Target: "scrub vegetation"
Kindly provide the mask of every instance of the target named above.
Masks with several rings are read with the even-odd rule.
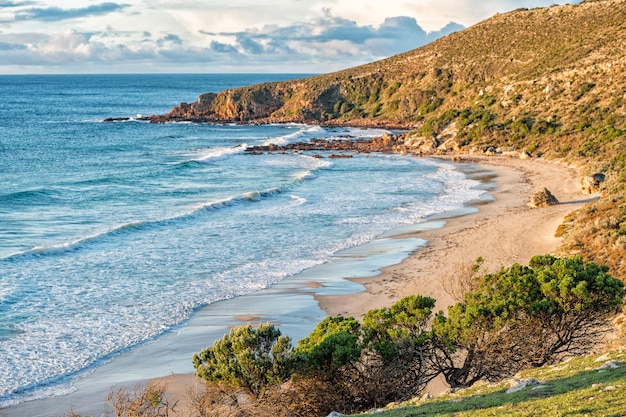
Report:
[[[430,381],[441,374],[452,389],[469,387],[480,381],[494,383],[513,376],[521,370],[539,367],[589,352],[610,328],[610,317],[620,310],[625,292],[623,282],[608,275],[606,268],[578,257],[561,259],[550,256],[535,256],[528,266],[514,265],[491,274],[478,275],[479,264],[473,269],[476,273],[470,280],[472,289],[446,312],[434,313],[435,299],[418,295],[403,298],[390,307],[369,311],[361,322],[351,317],[327,317],[293,349],[289,339],[271,324],[262,324],[255,329],[249,325],[235,328],[227,335],[193,357],[196,374],[207,382],[207,390],[196,405],[199,416],[326,416],[332,411],[359,412],[397,401],[407,401],[422,393]]]

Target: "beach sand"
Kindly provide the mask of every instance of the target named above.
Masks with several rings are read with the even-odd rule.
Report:
[[[94,401],[103,398],[111,384],[129,384],[126,380],[112,382],[124,366],[150,368],[154,358],[165,347],[173,350],[160,355],[174,357],[184,350],[184,366],[190,366],[189,352],[196,352],[206,345],[202,317],[219,321],[221,327],[213,330],[213,338],[223,329],[244,322],[270,321],[285,326],[282,331],[297,339],[309,333],[324,314],[361,317],[370,309],[389,306],[404,296],[414,294],[430,296],[437,300],[437,309],[444,309],[454,301],[443,287],[443,277],[456,275],[459,265],[472,263],[479,257],[484,258],[483,270],[491,270],[517,263],[526,264],[533,255],[553,253],[561,242],[553,235],[565,216],[595,197],[581,194],[579,170],[537,159],[521,159],[502,156],[483,157],[467,156],[461,159],[495,175],[496,188],[489,191],[495,200],[487,204],[478,204],[476,213],[462,216],[433,219],[429,222],[433,227],[401,237],[425,239],[427,243],[400,263],[382,269],[380,273],[365,278],[351,279],[355,282],[338,291],[322,278],[334,265],[323,265],[254,295],[235,298],[200,310],[180,334],[139,348],[114,360],[108,370],[106,365],[87,378],[89,388],[99,387],[98,393],[77,387],[79,392],[67,396],[35,401],[0,410],[0,416],[14,417],[58,415],[71,407],[78,411],[94,409]],[[198,384],[197,377],[174,369],[156,374],[165,376],[155,380],[167,383],[171,403],[177,402],[177,415],[188,415],[189,405],[186,399],[189,387]],[[531,195],[544,187],[548,188],[562,204],[543,208],[529,208],[527,204]],[[351,264],[338,262],[333,267],[344,271]],[[100,379],[99,375],[112,376]],[[97,409],[102,410],[101,401]]]

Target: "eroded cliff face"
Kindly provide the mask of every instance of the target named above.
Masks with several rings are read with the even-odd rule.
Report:
[[[397,128],[405,128],[414,124],[397,118],[371,117],[361,112],[350,113],[355,106],[346,102],[346,82],[328,82],[324,76],[300,80],[275,83],[266,83],[215,93],[201,94],[195,103],[181,103],[165,115],[150,116],[149,120],[156,123],[184,121],[205,122],[230,122],[279,123],[294,122],[315,124],[362,126]]]
[[[271,118],[272,114],[283,106],[285,93],[290,90],[287,85],[280,85],[276,83],[269,83],[229,90],[218,93],[207,93],[200,95],[197,101],[193,103],[183,103],[173,108],[167,115],[151,116],[151,120],[155,122],[178,121],[220,122],[227,121],[245,122],[263,119]]]

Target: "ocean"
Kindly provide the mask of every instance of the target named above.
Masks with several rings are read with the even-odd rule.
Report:
[[[362,154],[343,159],[329,159],[325,153],[298,153],[251,155],[244,152],[247,147],[272,143],[281,144],[318,138],[364,138],[382,135],[383,129],[330,128],[298,124],[264,125],[152,124],[137,120],[137,116],[164,113],[181,101],[194,102],[199,94],[261,82],[301,77],[291,74],[178,74],[174,75],[48,75],[0,76],[0,335],[0,407],[63,393],[69,380],[119,355],[184,325],[202,307],[260,291],[307,270],[324,265],[339,254],[423,222],[431,216],[460,209],[485,194],[477,182],[446,162],[400,155]],[[132,117],[127,122],[103,123],[108,117]],[[401,249],[406,253],[420,245],[415,238],[414,247]]]

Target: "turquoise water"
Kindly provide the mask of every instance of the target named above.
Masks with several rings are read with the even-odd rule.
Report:
[[[295,124],[250,126],[193,124],[189,123],[156,125],[134,120],[103,124],[105,118],[165,113],[180,101],[194,101],[199,94],[264,81],[298,77],[293,75],[172,75],[0,76],[0,250],[0,406],[15,403],[43,389],[51,396],[58,381],[101,363],[104,358],[152,338],[186,321],[199,307],[260,290],[328,260],[339,251],[366,243],[392,229],[423,222],[428,216],[460,208],[483,193],[477,184],[445,162],[394,155],[357,155],[348,159],[318,159],[307,153],[251,155],[244,153],[247,146],[322,138],[379,136],[383,131],[312,126]]]

